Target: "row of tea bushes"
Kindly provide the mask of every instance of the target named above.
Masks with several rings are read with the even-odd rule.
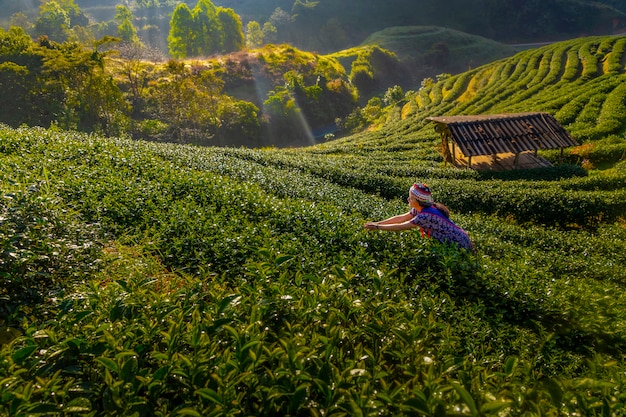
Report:
[[[425,84],[418,92],[407,92],[408,105],[399,113],[390,112],[390,117],[384,125],[363,133],[327,143],[315,148],[314,153],[321,150],[343,154],[366,154],[380,150],[414,152],[414,160],[440,162],[435,153],[424,153],[430,140],[431,150],[435,150],[440,141],[431,124],[425,120],[430,116],[510,113],[540,111],[552,113],[575,139],[582,143],[597,141],[612,135],[622,135],[626,118],[624,71],[622,61],[625,43],[622,37],[608,37],[590,37],[557,43],[526,51],[458,75],[444,77],[439,81]]]
[[[37,183],[29,213],[30,219],[73,220],[40,239],[21,240],[24,248],[38,256],[58,240],[77,243],[91,235],[94,242],[83,255],[53,276],[61,290],[33,302],[27,300],[1,319],[23,335],[2,344],[0,352],[0,414],[188,415],[365,414],[393,415],[419,413],[430,415],[462,412],[489,415],[524,411],[586,413],[623,411],[624,294],[624,260],[612,251],[624,252],[624,229],[602,222],[595,234],[519,225],[484,214],[454,216],[472,234],[478,249],[476,256],[420,238],[420,233],[381,233],[362,230],[361,222],[406,208],[404,203],[341,185],[301,168],[276,167],[274,151],[268,153],[268,163],[238,156],[235,151],[152,144],[35,129],[2,129],[2,186],[2,196]],[[21,273],[16,269],[0,281],[4,290]],[[5,204],[1,216],[8,217],[12,208]],[[474,181],[441,179],[441,184]]]

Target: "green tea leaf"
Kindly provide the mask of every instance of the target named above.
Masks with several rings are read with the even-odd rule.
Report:
[[[21,362],[32,354],[39,347],[36,345],[32,345],[21,348],[11,356],[11,357],[14,362]]]
[[[158,369],[152,376],[153,380],[162,380],[166,377],[169,372],[170,367],[169,365],[165,365]]]
[[[21,332],[15,328],[3,326],[1,327],[0,328],[0,346],[7,343],[20,336]]]
[[[486,414],[498,413],[502,410],[509,408],[514,404],[510,401],[491,401],[491,402],[483,404],[481,408],[481,413]]]
[[[213,402],[220,405],[223,405],[222,401],[220,397],[217,392],[209,388],[204,388],[196,390],[196,393],[203,398],[204,398]]]
[[[92,405],[89,399],[83,397],[79,397],[71,400],[65,407],[63,407],[64,412],[71,413],[83,413],[88,412],[92,410]]]
[[[182,408],[184,409],[176,410],[173,415],[178,416],[202,417],[204,417],[203,415],[194,409],[188,408]]]
[[[236,294],[232,294],[224,298],[220,303],[218,310],[218,315],[220,315],[224,313],[233,306],[235,305],[241,300],[241,296],[240,296]]]
[[[462,386],[459,383],[453,382],[452,385],[454,389],[460,397],[463,402],[467,405],[471,412],[474,416],[478,415],[478,410],[474,401],[474,400],[468,391]]]
[[[138,370],[138,362],[136,357],[131,357],[125,361],[122,367],[120,375],[124,381],[129,382],[133,380]]]
[[[99,357],[95,359],[111,371],[115,372],[115,373],[119,372],[119,368],[117,363],[111,359],[106,357]]]
[[[289,261],[295,257],[291,255],[280,255],[282,256],[278,256],[275,260],[275,265],[278,266],[279,266],[288,261]]]
[[[563,391],[559,383],[555,380],[551,378],[547,378],[542,381],[543,386],[549,393],[551,398],[554,405],[560,407],[562,403],[563,399]]]
[[[423,393],[417,392],[415,397],[410,398],[402,403],[403,407],[409,411],[416,411],[422,413],[426,415],[430,415],[430,410],[426,398]]]
[[[505,372],[507,376],[511,376],[514,373],[517,366],[519,360],[517,357],[511,356],[506,360],[505,365]]]

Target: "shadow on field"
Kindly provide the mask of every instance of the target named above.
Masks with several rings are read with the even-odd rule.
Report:
[[[586,354],[595,352],[613,355],[619,355],[626,350],[626,340],[622,337],[600,331],[592,331],[585,328],[576,317],[554,305],[550,305],[543,300],[530,298],[528,294],[511,294],[501,289],[491,287],[481,280],[477,273],[474,280],[451,281],[454,285],[449,287],[447,291],[453,298],[482,303],[486,306],[486,322],[493,322],[494,316],[499,320],[504,320],[508,323],[528,329],[538,334],[555,334],[554,342],[556,347],[573,353]]]
[[[551,335],[555,347],[565,351],[582,354],[601,353],[620,356],[626,349],[626,338],[600,330],[591,330],[572,311],[523,291],[517,291],[502,287],[500,283],[484,275],[477,259],[473,256],[456,251],[430,252],[430,263],[420,259],[420,268],[413,261],[403,261],[399,269],[414,277],[410,285],[431,292],[444,292],[455,300],[481,304],[484,308],[484,315],[481,319],[494,326],[504,321],[512,325],[525,328],[539,335]],[[424,264],[429,265],[424,272]]]

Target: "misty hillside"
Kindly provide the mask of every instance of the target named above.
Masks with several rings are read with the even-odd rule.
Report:
[[[301,49],[326,53],[351,47],[360,44],[373,33],[392,27],[405,26],[439,26],[507,43],[520,43],[562,40],[581,36],[617,34],[626,31],[626,7],[624,2],[616,0],[592,1],[582,0],[548,0],[544,1],[490,0],[467,1],[463,0],[422,0],[418,2],[410,0],[369,1],[349,0],[322,0],[318,1],[282,0],[255,1],[249,0],[219,0],[214,5],[233,9],[240,17],[244,27],[250,22],[269,23],[276,29],[274,42],[290,44]],[[134,22],[145,42],[165,51],[172,11],[178,2],[166,1],[135,1],[125,3],[134,15]],[[94,24],[107,26],[114,23],[117,1],[76,0],[76,4]],[[32,23],[37,19],[38,4],[16,0],[0,0],[3,13],[0,20],[5,28],[15,13],[24,13]],[[197,0],[186,0],[191,8],[197,4]]]
[[[497,42],[483,37],[457,31],[452,29],[429,26],[404,26],[387,28],[372,34],[363,41],[362,45],[377,45],[396,54],[401,63],[409,69],[410,79],[403,81],[402,86],[418,86],[422,79],[442,73],[458,74],[479,66],[513,55],[520,51],[516,47]]]

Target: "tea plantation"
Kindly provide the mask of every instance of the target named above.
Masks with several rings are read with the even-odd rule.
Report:
[[[548,46],[428,84],[388,111],[385,124],[363,133],[301,149],[205,148],[100,137],[55,129],[0,127],[0,416],[161,416],[294,415],[556,416],[623,415],[626,411],[626,140],[625,37],[584,38]],[[566,153],[564,162],[548,151],[543,156],[561,164],[553,168],[495,174],[444,167],[433,126],[424,120],[429,115],[510,112],[550,111],[583,145]],[[361,224],[405,211],[407,189],[417,180],[430,183],[436,199],[450,206],[453,219],[470,233],[478,251],[472,254],[422,238],[419,232],[388,233],[364,230]]]

